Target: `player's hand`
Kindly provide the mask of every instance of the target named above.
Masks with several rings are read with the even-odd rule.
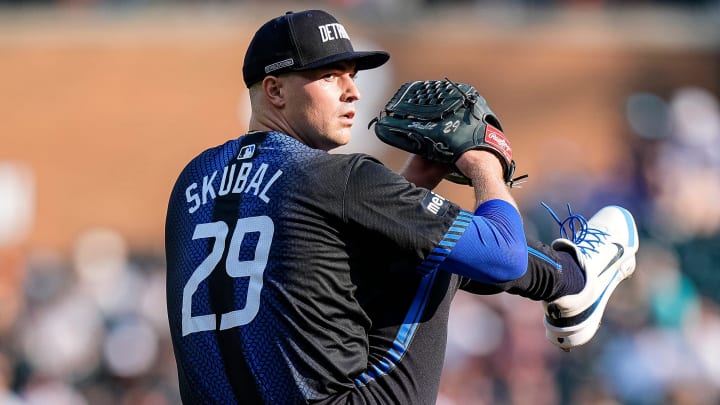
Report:
[[[435,188],[451,171],[452,167],[447,164],[429,160],[418,155],[410,155],[401,173],[407,180],[420,187],[431,189]]]

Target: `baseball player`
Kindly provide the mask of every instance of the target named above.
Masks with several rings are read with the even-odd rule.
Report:
[[[347,29],[326,11],[308,10],[279,16],[259,27],[248,48],[242,70],[253,107],[247,134],[201,152],[181,172],[171,193],[166,220],[167,292],[168,315],[183,402],[210,404],[348,404],[435,404],[444,357],[448,315],[452,298],[459,289],[483,295],[505,291],[542,302],[547,308],[545,322],[550,342],[566,350],[588,342],[596,332],[606,303],[615,286],[634,271],[637,233],[631,214],[619,207],[606,207],[588,220],[573,214],[570,222],[582,224],[581,232],[563,235],[549,246],[526,241],[519,212],[509,190],[515,165],[500,123],[470,85],[445,81],[410,82],[402,87],[382,115],[375,124],[377,135],[387,143],[415,153],[399,175],[366,154],[332,154],[327,152],[348,142],[360,94],[353,79],[359,70],[377,68],[390,58],[384,51],[354,51]],[[477,205],[472,213],[431,190],[445,177],[472,185]],[[422,121],[406,111],[425,114]],[[418,107],[417,97],[432,107]]]

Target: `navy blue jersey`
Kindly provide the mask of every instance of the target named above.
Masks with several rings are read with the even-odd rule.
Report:
[[[469,224],[472,214],[427,189],[418,188],[366,154],[334,154],[311,148],[279,132],[255,132],[202,152],[183,169],[171,194],[166,221],[167,290],[168,315],[178,371],[181,394],[185,403],[251,404],[342,403],[398,403],[433,404],[436,400],[446,341],[446,327],[451,299],[461,282],[460,277],[436,269]]]

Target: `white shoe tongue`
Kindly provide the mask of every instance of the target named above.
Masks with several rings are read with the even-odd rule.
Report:
[[[551,247],[558,251],[563,251],[569,253],[574,256],[575,260],[580,264],[581,268],[584,268],[585,263],[584,262],[585,258],[578,246],[571,241],[567,239],[563,238],[558,238],[552,242]]]

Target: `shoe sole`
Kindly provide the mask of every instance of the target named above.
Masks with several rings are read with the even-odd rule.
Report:
[[[634,254],[624,261],[620,262],[612,278],[605,289],[593,305],[593,309],[592,313],[586,320],[571,327],[557,327],[550,324],[545,318],[546,337],[563,350],[568,351],[573,348],[580,346],[588,342],[596,333],[600,326],[604,312],[610,297],[620,283],[633,275],[636,263]]]

